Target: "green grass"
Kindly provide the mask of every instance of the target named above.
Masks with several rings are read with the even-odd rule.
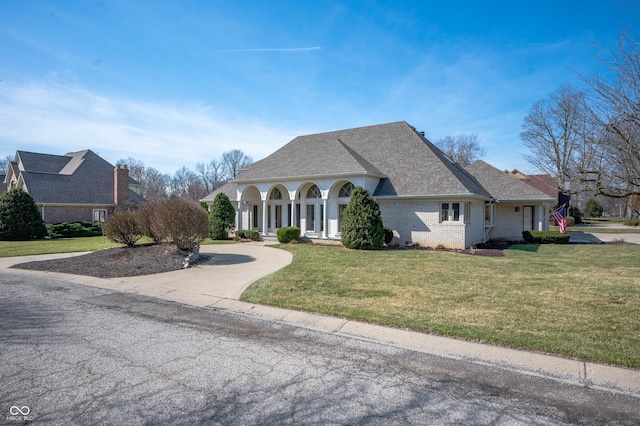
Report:
[[[67,238],[24,241],[0,241],[0,257],[7,257],[57,253],[86,252],[115,247],[120,247],[124,245],[115,243],[102,236],[97,237]],[[215,240],[207,239],[201,243],[202,245],[235,243],[231,240],[221,241]],[[151,242],[150,238],[144,237],[137,243],[142,244]]]
[[[466,339],[640,369],[640,245],[519,245],[505,251],[506,257],[485,257],[438,251],[414,250],[353,251],[342,248],[300,244],[277,246],[293,253],[293,263],[282,270],[253,284],[241,297],[244,301],[324,314]]]

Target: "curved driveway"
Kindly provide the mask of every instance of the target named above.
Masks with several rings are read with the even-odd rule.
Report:
[[[201,254],[208,255],[210,259],[191,268],[145,276],[112,278],[108,279],[40,271],[10,270],[18,273],[45,274],[50,277],[58,276],[64,280],[104,288],[146,295],[198,306],[210,306],[224,299],[238,300],[246,288],[255,281],[275,272],[291,263],[292,254],[284,250],[267,247],[262,243],[241,243],[235,244],[201,245]],[[82,253],[62,254],[4,258],[0,259],[0,270],[15,264],[32,261],[74,256]]]

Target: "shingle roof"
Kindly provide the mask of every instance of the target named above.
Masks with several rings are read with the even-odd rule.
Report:
[[[61,156],[31,153],[19,151],[20,159],[25,169],[21,175],[27,189],[37,203],[90,204],[114,204],[114,167],[89,149]],[[129,200],[135,203],[145,202],[144,198],[130,190],[129,195]],[[44,164],[49,159],[53,165]]]
[[[239,183],[266,180],[277,180],[332,175],[360,175],[365,174],[380,177],[381,181],[373,195],[378,196],[397,196],[474,195],[490,197],[489,193],[464,169],[451,161],[442,152],[403,120],[398,122],[303,136],[299,136],[266,158],[249,166],[235,181]]]
[[[523,201],[527,200],[534,201],[546,201],[553,202],[555,199],[544,193],[523,182],[519,179],[492,166],[481,160],[479,160],[466,167],[466,170],[473,174],[476,178],[488,191],[493,197],[499,201]]]

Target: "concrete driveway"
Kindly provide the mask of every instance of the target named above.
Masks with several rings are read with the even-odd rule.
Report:
[[[291,263],[293,254],[286,251],[268,247],[261,243],[241,243],[237,244],[207,245],[201,246],[200,253],[210,255],[211,259],[186,270],[178,270],[170,272],[144,276],[115,278],[108,279],[48,272],[19,270],[23,273],[44,274],[51,277],[58,277],[65,280],[103,288],[147,295],[197,306],[210,306],[224,299],[238,300],[246,288],[255,281],[273,273]],[[0,258],[0,270],[19,263],[75,256],[83,253],[61,254]]]

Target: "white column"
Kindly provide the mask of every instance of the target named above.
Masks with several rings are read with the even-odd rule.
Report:
[[[290,209],[291,213],[290,218],[291,216],[291,226],[295,227],[298,226],[297,224],[295,212],[295,207],[296,203],[294,198],[292,201],[291,199],[291,207]]]
[[[323,199],[323,203],[322,207],[323,211],[322,218],[322,230],[323,228],[322,234],[322,238],[327,238],[327,234],[328,230],[327,229],[328,225],[327,216],[327,199]]]
[[[263,235],[267,235],[268,231],[267,226],[267,210],[268,206],[267,204],[267,200],[264,200],[263,202],[263,206],[262,213],[263,211],[263,216],[262,220],[263,224],[262,229],[263,227]]]
[[[236,230],[242,229],[242,203],[241,201],[237,201],[236,218]]]

